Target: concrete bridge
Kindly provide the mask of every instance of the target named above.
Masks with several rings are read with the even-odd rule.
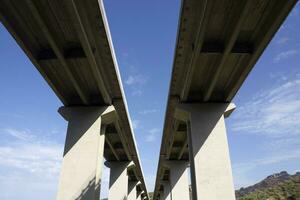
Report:
[[[57,200],[90,199],[99,199],[101,183],[102,162],[106,159],[105,165],[110,168],[109,200],[138,199],[149,199],[130,120],[121,80],[102,1],[93,0],[0,0],[0,19],[21,47],[64,105],[58,111],[68,122],[68,127]],[[297,0],[183,0],[181,10],[174,61],[157,174],[153,200],[189,200],[189,183],[187,169],[190,165],[192,192],[193,199],[214,200],[231,200],[235,198],[224,118],[228,117],[235,107],[231,101],[266,47],[295,4]]]
[[[109,199],[124,200],[128,195],[128,199],[149,199],[130,120],[121,80],[102,1],[94,0],[53,0],[49,1],[45,0],[0,0],[0,7],[1,21],[12,35],[65,106],[58,111],[68,122],[68,127],[57,197],[58,200],[85,199],[99,199],[101,182],[102,162],[106,160],[106,164],[110,169]]]
[[[190,178],[192,189],[192,200],[234,200],[235,196],[227,140],[224,118],[229,117],[235,107],[232,100],[258,59],[297,1],[293,0],[284,1],[280,0],[202,0],[184,0],[182,2],[173,67],[165,118],[161,147],[154,194],[154,200],[180,200],[189,199],[189,182],[187,169],[190,165]]]

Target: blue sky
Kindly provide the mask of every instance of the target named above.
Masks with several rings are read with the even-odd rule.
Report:
[[[236,110],[226,122],[235,184],[236,188],[254,183],[270,174],[284,170],[293,173],[300,170],[300,28],[300,8],[299,3],[274,38],[237,95],[234,100],[237,106]],[[0,200],[55,199],[66,128],[66,123],[57,112],[61,103],[3,26],[0,23],[0,88],[1,94],[0,105]],[[153,189],[157,166],[164,116],[171,72],[179,11],[179,1],[167,0],[140,1],[136,0],[129,1],[105,0],[105,6],[131,117],[133,121],[136,140],[149,192]],[[102,192],[105,197],[107,193],[107,178],[108,170],[105,168],[103,177],[105,182]]]

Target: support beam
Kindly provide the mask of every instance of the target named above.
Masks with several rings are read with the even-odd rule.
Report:
[[[116,161],[118,162],[105,162],[106,166],[110,168],[110,172],[109,189],[108,199],[111,200],[122,200],[127,199],[128,187],[128,183],[127,168],[133,163],[131,162],[122,162]]]
[[[281,25],[284,20],[295,5],[298,1],[280,1],[280,3],[277,3],[275,7],[273,7],[272,12],[277,14],[271,15],[269,15],[267,19],[266,17],[264,23],[266,25],[261,28],[263,29],[257,29],[258,32],[259,30],[261,37],[260,35],[259,41],[256,42],[255,50],[253,53],[249,62],[246,66],[243,66],[243,70],[238,79],[231,87],[232,88],[228,95],[227,96],[226,101],[231,101],[235,95],[245,79],[250,72],[253,66],[257,61],[270,41]]]
[[[237,15],[231,26],[231,31],[232,31],[230,35],[226,40],[224,47],[224,52],[216,70],[211,80],[207,90],[205,93],[204,98],[204,102],[208,101],[213,92],[222,70],[228,58],[228,56],[231,52],[232,50],[236,50],[240,52],[245,52],[249,51],[252,52],[251,47],[247,47],[247,45],[237,44],[236,46],[235,44],[240,31],[242,25],[248,13],[248,9],[251,2],[251,0],[241,0],[237,2],[241,3],[237,12]]]
[[[129,152],[130,152],[129,148],[130,146],[125,140],[127,136],[124,134],[124,130],[123,132],[122,129],[119,124],[117,119],[114,124],[116,128],[117,132],[118,133],[120,138],[121,138],[121,145],[125,152],[127,156],[128,160],[133,160],[133,158]],[[116,149],[118,149],[115,146],[113,147]],[[119,119],[118,115],[117,118]],[[118,146],[118,143],[117,144]]]
[[[67,1],[66,4],[68,8],[69,12],[74,24],[76,24],[76,31],[79,38],[84,51],[90,65],[89,66],[92,72],[97,83],[97,86],[102,95],[104,100],[106,104],[112,104],[112,100],[110,96],[109,92],[105,86],[105,84],[100,70],[94,54],[95,49],[90,42],[88,33],[87,32],[88,27],[86,23],[90,20],[88,18],[86,14],[81,12],[85,12],[80,5],[78,6],[79,1]],[[103,6],[101,1],[99,1],[100,10],[102,11],[101,7]]]
[[[82,48],[80,47],[73,47],[71,48],[65,49],[63,52],[63,57],[66,59],[73,59],[82,58],[86,58],[85,54]],[[51,49],[41,49],[37,54],[37,60],[41,61],[44,60],[53,60],[58,59],[58,58],[55,52]]]
[[[211,43],[213,42],[207,42],[209,43],[204,43],[200,52],[200,53],[205,54],[222,54],[228,49],[224,47],[225,45],[226,44],[221,44],[217,42]],[[231,51],[227,52],[226,56],[231,53],[234,54],[251,54],[253,51],[253,45],[245,43],[236,43],[232,46],[230,46],[230,50]]]
[[[120,161],[120,159],[117,152],[116,151],[113,145],[107,137],[105,137],[105,140],[110,149],[115,157],[117,161]]]
[[[183,144],[180,150],[178,155],[177,160],[181,160],[182,157],[187,147],[188,143],[188,136],[186,136],[186,139],[185,139]]]
[[[204,41],[204,35],[206,27],[209,21],[209,15],[211,12],[213,5],[213,1],[210,1],[206,0],[204,1],[200,1],[201,3],[201,7],[197,8],[198,12],[202,14],[201,15],[197,21],[197,25],[196,23],[197,29],[195,35],[195,39],[193,44],[192,47],[193,51],[191,52],[191,56],[189,60],[186,65],[187,69],[183,86],[183,89],[180,95],[180,99],[183,101],[186,101],[188,96],[192,80],[192,77],[194,73],[196,67],[196,63]]]
[[[187,169],[188,166],[188,162],[184,161],[165,161],[165,165],[170,169],[170,177],[169,177],[171,193],[171,199],[174,200],[178,200],[189,199],[189,185]]]
[[[176,132],[178,128],[179,124],[177,120],[174,120],[174,124],[172,129],[170,137],[169,144],[170,148],[169,146],[166,156],[167,159],[169,159],[171,154],[173,145]]]
[[[235,198],[234,188],[229,154],[224,117],[224,112],[231,113],[227,108],[233,108],[227,103],[202,103],[200,104],[182,104],[177,107],[175,117],[187,122],[188,126],[189,145],[190,157],[190,164],[192,188],[192,195],[193,199],[214,200],[222,199],[225,200],[234,200]]]
[[[100,191],[100,182],[102,169],[105,135],[104,130],[105,132],[106,116],[115,111],[113,106],[108,107],[63,107],[59,109],[60,114],[68,121],[68,127],[65,145],[64,154],[61,171],[57,199],[62,200],[80,199],[84,200],[99,199]]]
[[[64,68],[66,73],[66,76],[68,76],[75,88],[78,95],[81,99],[84,104],[87,105],[89,104],[89,100],[87,96],[76,80],[72,72],[65,59],[62,51],[62,47],[57,44],[56,39],[52,32],[49,29],[42,17],[41,13],[35,5],[34,2],[30,2],[32,3],[28,3],[28,5],[31,11],[31,13],[34,17],[40,27],[42,34],[44,34],[48,40],[50,45],[53,50],[53,51],[58,58],[61,64]]]

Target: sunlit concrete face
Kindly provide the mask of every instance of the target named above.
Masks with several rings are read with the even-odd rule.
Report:
[[[137,191],[136,186],[137,188],[138,181],[129,181],[128,184],[128,193],[127,200],[136,200],[137,198]]]
[[[170,176],[169,181],[171,193],[172,200],[176,200],[189,199],[189,185],[187,169],[188,163],[187,161],[169,161],[165,162],[166,166],[170,169]]]
[[[140,192],[138,193],[137,194],[136,200],[137,198],[137,200],[141,200],[142,199],[141,194],[141,192]]]
[[[133,163],[131,162],[108,162],[107,161],[106,166],[110,168],[110,172],[109,189],[108,199],[111,200],[122,200],[127,199],[128,187],[128,183],[127,168]]]
[[[61,172],[57,197],[58,200],[89,199],[99,199],[100,191],[100,181],[102,168],[104,147],[105,137],[105,133],[101,131],[101,126],[103,123],[103,116],[114,111],[114,109],[111,105],[110,107],[62,107],[59,111],[68,122],[68,126]]]
[[[214,200],[222,199],[225,200],[234,200],[235,198],[233,180],[226,133],[224,118],[224,112],[226,116],[235,108],[225,103],[204,103],[202,104],[184,104],[179,106],[177,115],[188,122],[188,127],[189,144],[190,158],[192,190],[193,199]]]

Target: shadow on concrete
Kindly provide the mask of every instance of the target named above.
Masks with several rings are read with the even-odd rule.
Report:
[[[104,112],[105,108],[97,107],[86,108],[82,107],[62,107],[59,109],[59,113],[64,117],[64,119],[68,121],[68,126],[65,145],[64,150],[64,155],[63,153],[64,157],[80,139],[95,122],[101,115]],[[101,125],[100,123],[99,126]]]
[[[84,187],[79,195],[74,198],[74,200],[87,200],[96,199],[98,200],[100,197],[100,185],[102,184],[95,184],[95,178],[94,178],[88,182],[87,186]]]
[[[63,157],[67,157],[68,152],[70,154],[72,149],[77,143],[80,144],[80,139],[81,141],[85,134],[91,127],[95,128],[95,123],[101,115],[105,110],[105,108],[97,107],[86,108],[82,107],[63,107],[59,109],[59,113],[68,121],[68,128],[67,132]],[[100,199],[100,191],[101,181],[96,180],[96,173],[93,172],[86,180],[78,190],[73,195],[72,199],[77,200],[81,200]],[[76,165],[76,162],[82,162],[80,156],[75,163],[74,161],[73,165]],[[96,126],[99,126],[99,130],[101,130],[101,119]],[[95,166],[95,170],[99,166]],[[99,135],[102,133],[99,131]],[[99,148],[96,145],[95,148]],[[76,174],[73,175],[76,176]]]

